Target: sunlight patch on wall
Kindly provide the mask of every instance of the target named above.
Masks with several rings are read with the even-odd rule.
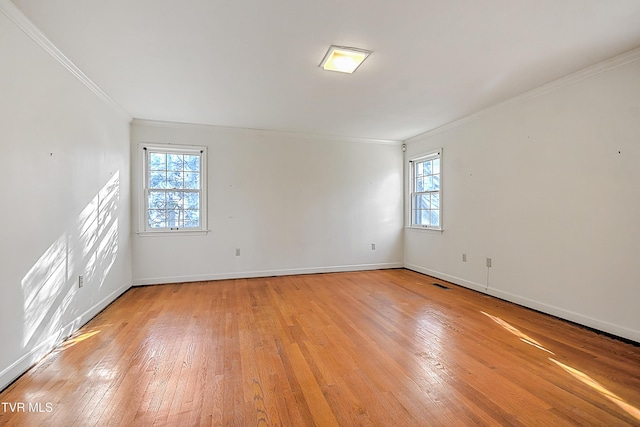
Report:
[[[119,172],[116,172],[111,178],[81,212],[78,219],[78,228],[79,240],[82,247],[83,258],[90,254],[95,248],[98,239],[113,218],[116,210],[120,195],[119,182]]]
[[[69,262],[70,257],[69,238],[65,232],[44,253],[26,274],[21,282],[24,299],[24,325],[23,346],[27,345],[41,325],[45,322],[47,317],[52,317],[51,311],[63,290],[66,282],[68,282],[70,269]],[[55,312],[49,323],[57,324],[62,314],[61,312]]]
[[[101,237],[97,246],[89,255],[86,261],[86,276],[89,283],[96,283],[98,287],[102,287],[116,259],[118,248],[118,222],[117,218],[104,233]]]
[[[93,296],[104,283],[117,258],[118,248],[118,224],[117,211],[120,195],[120,181],[119,172],[117,171],[82,210],[70,232],[63,233],[44,253],[29,270],[21,281],[24,305],[23,347],[34,344],[43,346],[42,353],[47,353],[52,347],[45,348],[47,343],[56,344],[63,334],[75,329],[79,320],[77,314],[68,311],[79,293],[86,292]],[[78,287],[79,276],[83,276],[83,290]],[[63,327],[71,325],[68,331],[64,331]]]
[[[116,213],[120,195],[120,185],[119,172],[116,172],[97,194],[81,213],[78,220],[79,238],[82,249],[83,261],[87,283],[96,283],[98,287],[102,287],[115,261],[118,250],[118,221]]]

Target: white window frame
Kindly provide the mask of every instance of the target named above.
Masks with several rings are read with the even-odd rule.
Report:
[[[408,192],[409,199],[408,204],[407,226],[410,228],[428,230],[443,231],[443,148],[439,149],[416,156],[409,159],[408,166],[409,173]],[[438,214],[439,222],[438,226],[426,225],[418,224],[414,223],[414,195],[418,194],[415,188],[416,179],[416,175],[415,165],[421,162],[435,159],[440,159],[439,182],[439,190],[429,191],[429,193],[438,193],[439,197]],[[427,192],[419,192],[423,194]]]
[[[139,235],[156,235],[205,234],[209,231],[207,224],[207,170],[207,146],[201,146],[170,144],[148,143],[139,143],[138,148],[141,167],[140,182],[141,180],[139,203]],[[150,228],[148,223],[149,207],[148,197],[149,191],[149,152],[160,152],[170,154],[200,155],[200,187],[198,191],[200,195],[200,227],[166,228]]]

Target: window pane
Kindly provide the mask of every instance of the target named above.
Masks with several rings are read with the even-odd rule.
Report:
[[[167,205],[168,209],[181,209],[183,205],[184,193],[182,192],[168,192],[167,195]]]
[[[433,175],[432,178],[432,190],[436,191],[439,190],[440,186],[440,176],[438,175]]]
[[[186,172],[184,175],[184,188],[189,189],[199,189],[200,187],[200,174],[196,172]]]
[[[149,169],[152,170],[165,170],[166,168],[166,154],[162,153],[155,153],[151,152],[153,153],[149,153]]]
[[[166,172],[158,171],[151,171],[149,174],[149,188],[156,189],[156,188],[161,189],[167,187],[167,179]]]
[[[415,191],[418,192],[422,192],[424,191],[423,178],[417,178],[415,181]]]
[[[415,165],[415,171],[414,173],[416,177],[418,176],[422,176],[423,174],[423,163],[421,162],[416,162]]]
[[[429,209],[431,204],[430,203],[430,198],[429,194],[421,194],[419,195],[415,195],[414,198],[414,204],[413,208],[416,209]]]
[[[184,158],[184,170],[189,171],[196,171],[196,172],[200,170],[200,156],[194,155],[185,155]]]
[[[182,210],[178,208],[174,209],[172,209],[167,211],[167,223],[169,228],[175,228],[182,227],[183,222],[182,219],[183,217]]]
[[[148,205],[149,209],[164,209],[166,206],[166,195],[164,191],[150,191],[148,197]]]
[[[437,158],[433,160],[433,169],[432,173],[435,174],[439,174],[440,172],[440,158]]]
[[[168,188],[171,188],[180,189],[184,188],[184,180],[182,172],[169,172],[168,177]]]
[[[439,193],[431,193],[431,208],[434,209],[439,209],[439,200],[440,196]]]
[[[412,212],[412,224],[420,225],[418,224],[420,224],[421,214],[420,216],[420,211],[414,209]]]
[[[187,210],[185,211],[184,212],[184,227],[199,227],[200,225],[199,211],[197,210]]]
[[[199,209],[199,198],[200,194],[198,193],[185,193],[184,202],[184,208],[187,209]]]
[[[430,212],[430,224],[433,226],[439,226],[439,211],[433,210],[428,212]]]
[[[413,216],[412,223],[416,225],[420,225],[421,223],[421,210],[417,210],[417,209],[413,211]]]
[[[424,184],[423,184],[425,191],[434,191],[433,176],[427,176],[421,179],[425,180],[424,181]]]
[[[149,210],[148,221],[148,226],[151,228],[166,228],[167,224],[166,223],[166,211],[162,210]]]
[[[430,225],[430,211],[428,210],[422,210],[421,213],[421,220],[420,224],[423,225]]]
[[[172,154],[168,154],[168,170],[175,171],[181,171],[184,169],[183,162],[183,155]]]
[[[433,173],[432,170],[432,161],[431,160],[423,162],[424,174],[425,175],[429,175]]]

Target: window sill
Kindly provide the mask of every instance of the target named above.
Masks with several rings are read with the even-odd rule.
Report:
[[[441,228],[434,228],[415,226],[405,226],[404,228],[408,230],[412,230],[419,231],[435,233],[443,233],[444,230]]]
[[[199,236],[208,234],[212,230],[177,230],[175,231],[141,231],[136,233],[141,237],[156,237],[181,236]]]

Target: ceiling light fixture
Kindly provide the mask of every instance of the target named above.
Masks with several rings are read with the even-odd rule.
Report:
[[[371,53],[371,51],[357,48],[339,46],[331,45],[328,50],[319,66],[328,71],[334,71],[346,73],[353,73]]]

